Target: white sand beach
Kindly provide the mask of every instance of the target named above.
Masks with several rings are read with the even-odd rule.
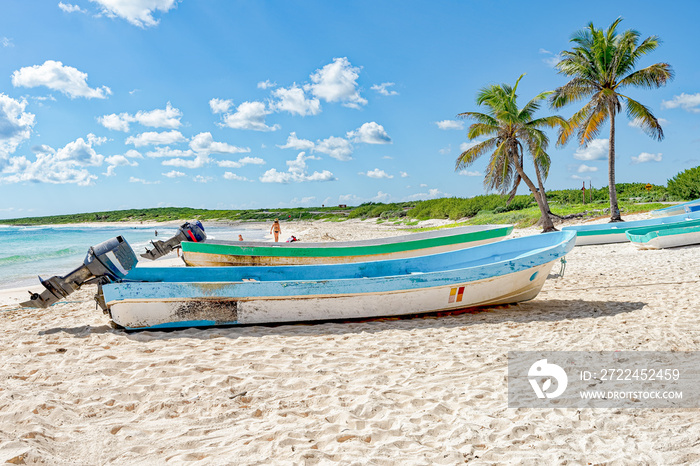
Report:
[[[507,406],[507,351],[512,350],[627,350],[700,351],[700,246],[644,252],[627,243],[578,247],[568,255],[565,276],[548,280],[538,298],[522,304],[447,315],[405,319],[379,319],[357,322],[128,333],[112,329],[92,299],[95,287],[87,287],[47,310],[19,310],[16,302],[29,296],[25,290],[0,292],[0,463],[81,464],[447,464],[469,463],[579,464],[687,464],[700,462],[700,426],[697,409],[512,409]],[[401,234],[393,224],[350,221],[282,223],[282,238],[294,235],[305,241],[344,240]],[[524,229],[514,234],[536,234],[538,229]]]

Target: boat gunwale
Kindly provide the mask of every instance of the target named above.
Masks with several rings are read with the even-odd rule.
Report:
[[[365,240],[337,242],[302,242],[282,243],[260,242],[225,242],[221,241],[207,242],[182,242],[183,255],[189,253],[240,256],[291,256],[328,257],[339,256],[378,255],[460,243],[466,243],[508,236],[514,229],[513,225],[487,225],[475,231],[471,226],[429,231],[403,235]]]

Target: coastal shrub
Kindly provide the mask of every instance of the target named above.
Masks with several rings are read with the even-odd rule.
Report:
[[[700,166],[681,171],[668,181],[668,190],[670,194],[677,197],[682,200],[692,200],[700,198]]]
[[[491,195],[482,195],[469,198],[458,198],[454,197],[429,200],[417,202],[414,208],[410,209],[407,213],[409,217],[423,220],[433,218],[441,218],[455,220],[462,218],[473,217],[483,211],[494,211],[497,209],[519,210],[526,207],[532,202],[531,196],[516,196],[510,206],[506,207],[507,196],[493,194]]]

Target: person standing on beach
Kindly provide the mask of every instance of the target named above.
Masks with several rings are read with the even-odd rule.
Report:
[[[278,218],[276,218],[271,228],[270,233],[274,234],[274,238],[275,242],[278,242],[279,238],[279,234],[281,233],[281,229]]]

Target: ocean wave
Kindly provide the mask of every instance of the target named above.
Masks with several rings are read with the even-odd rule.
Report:
[[[0,257],[0,266],[4,266],[44,260],[65,257],[78,254],[80,251],[74,248],[67,248],[58,250],[45,252],[34,254],[27,254],[13,255],[6,257]]]

